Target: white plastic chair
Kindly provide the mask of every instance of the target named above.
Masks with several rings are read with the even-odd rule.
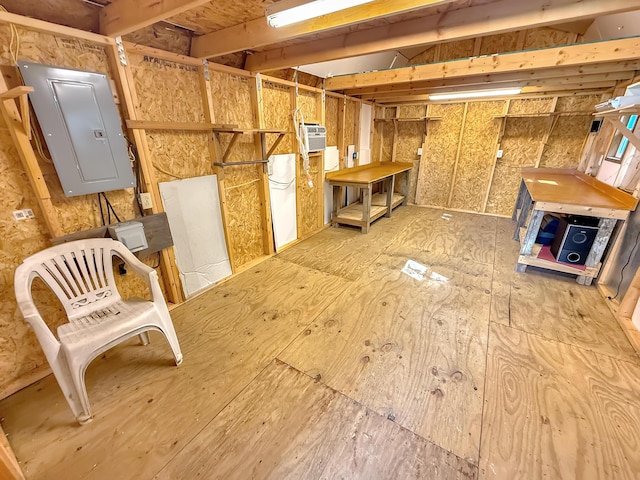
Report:
[[[85,371],[91,361],[105,351],[131,337],[138,335],[145,346],[148,342],[148,330],[157,330],[164,334],[173,352],[177,366],[182,362],[182,354],[169,312],[158,282],[157,272],[137,259],[122,243],[109,239],[100,238],[75,241],[48,248],[24,260],[15,273],[15,292],[19,308],[24,318],[33,328],[60,387],[73,413],[81,425],[93,420],[84,381]],[[70,322],[57,328],[57,339],[42,318],[33,301],[31,291],[32,282],[37,277],[41,278],[61,301]],[[112,259],[114,255],[118,256],[135,272],[148,282],[153,301],[148,301],[137,298],[123,300],[116,287],[113,272]]]

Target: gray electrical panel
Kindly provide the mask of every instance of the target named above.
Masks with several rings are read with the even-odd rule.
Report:
[[[115,103],[108,78],[103,74],[60,68],[20,60],[19,65],[25,84],[35,88],[29,95],[31,101],[66,196],[75,196],[133,187],[135,182],[121,125],[120,115]]]

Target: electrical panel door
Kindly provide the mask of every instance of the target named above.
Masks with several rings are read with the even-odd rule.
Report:
[[[103,74],[79,71],[20,61],[19,65],[25,84],[35,88],[29,96],[66,196],[75,196],[133,187],[135,182],[121,125],[120,115],[115,103],[108,78]]]

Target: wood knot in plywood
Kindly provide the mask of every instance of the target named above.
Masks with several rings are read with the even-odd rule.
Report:
[[[366,364],[370,362],[370,357],[368,356],[363,356],[362,359],[361,359],[364,364]]]
[[[439,398],[443,398],[445,394],[444,393],[440,388],[435,388],[435,389],[431,391],[431,394]]]
[[[384,352],[388,352],[392,350],[394,345],[390,342],[387,342],[380,347],[380,350]]]

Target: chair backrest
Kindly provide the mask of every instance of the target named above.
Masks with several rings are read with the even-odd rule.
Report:
[[[122,244],[111,239],[100,238],[98,239],[86,239],[66,243],[46,249],[25,259],[16,271],[16,293],[20,289],[22,294],[30,296],[31,283],[38,276],[54,292],[61,302],[69,318],[77,317],[107,306],[121,299],[115,284],[112,263],[113,253],[125,248]]]

